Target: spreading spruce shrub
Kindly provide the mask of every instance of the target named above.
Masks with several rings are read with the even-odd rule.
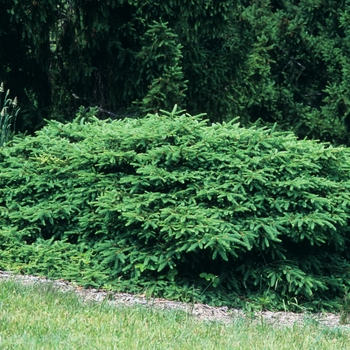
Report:
[[[349,150],[309,140],[297,140],[293,134],[262,128],[242,128],[236,122],[210,125],[199,116],[191,116],[175,109],[171,113],[165,112],[140,119],[101,121],[89,114],[80,113],[74,122],[66,124],[52,121],[34,136],[18,137],[0,150],[0,268],[73,279],[85,285],[106,286],[121,290],[146,290],[150,293],[176,299],[194,300],[233,305],[248,300],[260,303],[262,307],[291,307],[303,304],[313,309],[336,307],[338,297],[342,297],[350,281],[348,216],[350,211]]]

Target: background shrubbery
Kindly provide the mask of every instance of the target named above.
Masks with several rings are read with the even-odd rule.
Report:
[[[146,290],[150,294],[185,300],[200,300],[217,304],[236,305],[251,301],[261,306],[294,309],[301,305],[316,309],[337,307],[337,297],[341,297],[349,286],[350,277],[348,220],[350,209],[349,150],[310,140],[298,140],[293,134],[262,128],[243,128],[235,121],[225,124],[210,124],[199,116],[191,116],[175,109],[171,113],[163,112],[137,120],[101,121],[94,117],[95,109],[85,114],[82,108],[74,122],[65,124],[52,121],[34,136],[16,136],[11,144],[0,150],[0,268],[71,279],[88,286],[108,286],[114,289],[135,291]]]
[[[242,125],[247,125],[259,118],[266,126],[277,121],[281,129],[294,131],[299,138],[309,137],[338,144],[349,144],[350,112],[349,80],[350,76],[350,59],[349,0],[282,0],[222,0],[218,1],[132,0],[91,1],[85,0],[3,0],[0,15],[0,78],[20,101],[21,111],[18,117],[16,130],[33,132],[45,124],[44,118],[71,122],[79,105],[95,105],[118,116],[170,109],[176,103],[192,114],[206,112],[210,120],[215,122],[226,121],[239,117]]]

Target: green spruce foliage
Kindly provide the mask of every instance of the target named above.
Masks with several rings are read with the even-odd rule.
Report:
[[[134,291],[147,290],[148,294],[183,300],[199,300],[217,304],[239,305],[252,301],[263,306],[293,309],[304,306],[314,310],[335,308],[350,282],[349,241],[350,185],[349,150],[310,140],[299,140],[291,133],[265,128],[242,128],[237,121],[210,124],[202,115],[193,116],[175,109],[171,112],[150,113],[145,118],[101,121],[94,116],[96,109],[84,114],[83,108],[73,123],[63,124],[53,120],[34,136],[15,137],[11,146],[0,150],[0,268],[76,280],[86,286],[108,286],[113,289]]]

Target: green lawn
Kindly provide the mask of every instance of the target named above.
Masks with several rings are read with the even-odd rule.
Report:
[[[15,281],[0,281],[0,349],[46,349],[173,349],[278,349],[326,349],[350,349],[350,330],[322,327],[312,322],[304,325],[279,328],[264,324],[254,325],[244,319],[233,319],[231,324],[216,323],[200,321],[180,311],[156,310],[144,307],[114,307],[105,302],[99,303],[84,303],[72,292],[59,292],[50,285],[40,285],[24,286]]]

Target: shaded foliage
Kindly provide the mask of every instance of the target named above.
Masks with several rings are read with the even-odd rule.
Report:
[[[79,0],[49,0],[44,2],[28,0],[5,0],[2,5],[0,28],[0,61],[1,65],[0,77],[22,101],[22,115],[18,122],[22,130],[41,127],[44,117],[62,120],[71,119],[79,105],[97,105],[103,110],[111,111],[115,116],[142,115],[146,111],[157,111],[161,108],[170,108],[175,102],[193,114],[207,112],[211,121],[228,121],[239,116],[244,125],[260,120],[265,126],[278,121],[280,129],[293,130],[301,139],[306,136],[341,144],[348,144],[349,108],[349,49],[348,12],[349,0],[335,1],[303,0],[299,1],[255,0],[197,1],[117,0],[101,1]]]

